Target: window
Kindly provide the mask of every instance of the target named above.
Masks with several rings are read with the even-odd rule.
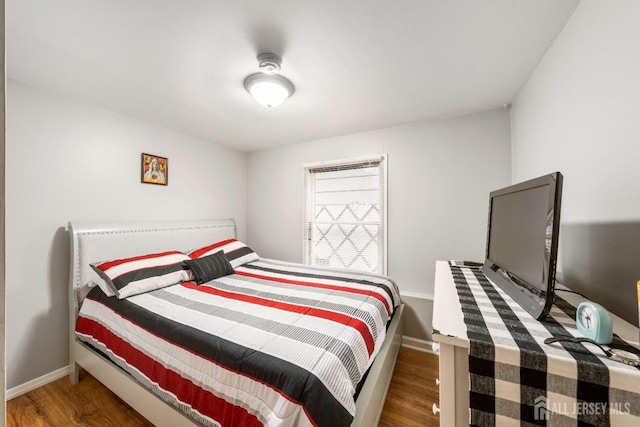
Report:
[[[317,265],[351,269],[386,274],[386,175],[385,171],[386,155],[369,158],[310,164],[304,165],[305,185],[304,264]]]

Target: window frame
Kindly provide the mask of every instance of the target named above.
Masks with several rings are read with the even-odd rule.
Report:
[[[388,270],[388,157],[387,153],[378,155],[308,163],[303,164],[303,242],[302,246],[303,256],[303,263],[306,265],[315,265],[311,263],[309,245],[311,241],[310,225],[315,221],[310,220],[311,209],[310,196],[315,193],[314,186],[314,180],[309,178],[314,169],[346,168],[357,165],[364,165],[368,163],[379,163],[381,193],[380,196],[382,205],[380,210],[382,231],[381,235],[382,257],[382,268],[379,274],[386,275]]]

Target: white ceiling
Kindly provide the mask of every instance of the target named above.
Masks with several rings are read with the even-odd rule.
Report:
[[[577,0],[168,0],[6,0],[7,77],[195,136],[246,151],[376,129],[429,118],[457,115],[494,108],[510,102],[547,51],[577,6]],[[256,55],[262,52],[274,52],[283,58],[281,74],[293,81],[296,93],[280,107],[268,109],[256,103],[243,88],[244,77],[257,71]]]

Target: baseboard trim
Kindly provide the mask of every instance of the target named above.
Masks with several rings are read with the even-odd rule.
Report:
[[[431,341],[423,340],[407,336],[402,336],[402,346],[408,348],[424,352],[433,354],[437,354],[433,349],[433,342]]]
[[[7,401],[27,393],[31,391],[70,374],[71,371],[69,365],[66,366],[20,385],[6,390],[5,396]]]

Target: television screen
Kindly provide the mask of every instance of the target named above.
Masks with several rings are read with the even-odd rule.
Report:
[[[553,302],[558,241],[562,184],[562,173],[557,172],[491,192],[490,196],[487,235],[486,256],[482,271],[488,277],[536,319],[541,319],[546,316]]]

